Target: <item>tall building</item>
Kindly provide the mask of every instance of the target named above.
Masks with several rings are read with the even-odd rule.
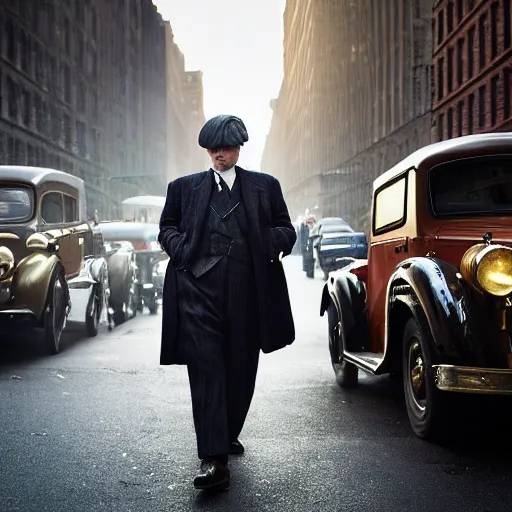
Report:
[[[10,0],[0,3],[0,126],[0,163],[54,167],[84,178],[90,212],[97,209],[103,218],[121,215],[119,205],[124,198],[143,193],[161,193],[166,173],[164,150],[167,119],[159,114],[164,108],[165,94],[165,63],[161,49],[165,47],[164,32],[159,27],[160,19],[150,0],[43,0]],[[135,175],[147,175],[143,178],[127,178]]]
[[[493,131],[512,131],[511,95],[512,91],[512,40],[511,29],[512,21],[511,0],[476,1],[472,0],[443,0],[437,2],[433,15],[434,41],[434,82],[432,132],[432,139],[438,141],[469,134]]]
[[[262,170],[277,176],[282,183],[292,216],[302,215],[308,210],[318,216],[342,216],[357,229],[367,230],[369,225],[369,204],[373,180],[412,151],[430,142],[431,23],[433,0],[337,0],[287,0],[284,16],[284,78],[278,98],[272,102],[273,116],[262,160]]]
[[[204,112],[203,101],[203,83],[201,71],[186,71],[184,89],[189,118],[189,138],[191,146],[190,168],[194,173],[208,168],[210,164],[206,151],[198,145],[198,136],[201,129],[206,121]]]

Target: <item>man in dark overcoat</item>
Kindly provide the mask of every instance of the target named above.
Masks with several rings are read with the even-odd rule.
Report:
[[[245,170],[236,165],[241,147],[249,138],[243,121],[234,116],[218,116],[206,122],[199,135],[199,145],[207,150],[212,160],[212,169],[176,179],[168,185],[166,202],[161,216],[159,242],[170,257],[164,284],[161,365],[187,364],[191,391],[194,422],[201,468],[193,483],[197,489],[225,489],[229,487],[228,456],[241,454],[245,450],[238,438],[244,424],[253,395],[260,351],[270,353],[291,344],[296,337],[285,276],[281,260],[292,251],[296,236],[278,180],[269,175]]]

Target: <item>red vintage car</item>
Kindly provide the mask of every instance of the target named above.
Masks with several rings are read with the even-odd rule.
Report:
[[[390,373],[402,374],[407,409],[412,429],[421,438],[435,438],[443,433],[451,403],[460,393],[512,394],[512,248],[512,133],[498,133],[463,137],[427,146],[412,154],[376,180],[373,190],[369,257],[331,274],[325,286],[321,302],[321,315],[328,315],[330,355],[337,380],[341,386],[356,386],[359,369],[374,375]]]

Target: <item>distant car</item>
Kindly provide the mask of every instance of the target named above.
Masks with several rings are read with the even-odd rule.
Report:
[[[450,425],[457,425],[458,419],[452,412],[460,394],[512,395],[512,133],[494,133],[461,137],[427,146],[415,152],[376,179],[373,186],[371,235],[368,260],[360,260],[342,270],[331,273],[323,291],[320,308],[321,315],[327,314],[329,351],[337,382],[342,386],[356,386],[359,369],[372,375],[399,374],[403,380],[405,402],[412,429],[418,437],[436,439],[443,437]]]
[[[324,273],[324,278],[327,279],[329,272],[343,268],[355,260],[367,258],[368,247],[365,233],[352,233],[340,232],[335,229],[332,231],[324,227],[318,242],[317,251],[319,265]]]
[[[108,300],[108,273],[101,234],[95,225],[90,225],[87,220],[84,182],[76,177],[58,170],[34,167],[0,166],[0,319],[8,322],[25,321],[32,325],[43,329],[46,348],[50,354],[59,353],[61,336],[67,321],[84,324],[88,336],[97,336],[100,319]]]
[[[343,218],[329,217],[327,218],[322,218],[310,229],[305,252],[303,255],[303,270],[305,271],[308,278],[313,278],[316,264],[317,262],[317,253],[316,255],[318,241],[323,232],[328,231],[334,232],[332,231],[351,233],[354,231]]]
[[[167,255],[162,249],[157,239],[159,232],[159,225],[154,223],[113,221],[115,222],[102,222],[99,226],[106,241],[123,241],[130,242],[134,248],[135,261],[137,266],[136,297],[137,310],[142,312],[145,305],[149,310],[150,314],[156,314],[158,310],[159,300],[162,294],[161,288],[155,284],[153,269],[160,261],[169,259]]]

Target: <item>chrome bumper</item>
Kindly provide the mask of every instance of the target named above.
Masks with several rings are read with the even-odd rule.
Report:
[[[512,369],[481,368],[446,365],[435,365],[432,367],[434,374],[434,381],[438,389],[445,391],[464,393],[482,394],[505,395],[512,394]]]

